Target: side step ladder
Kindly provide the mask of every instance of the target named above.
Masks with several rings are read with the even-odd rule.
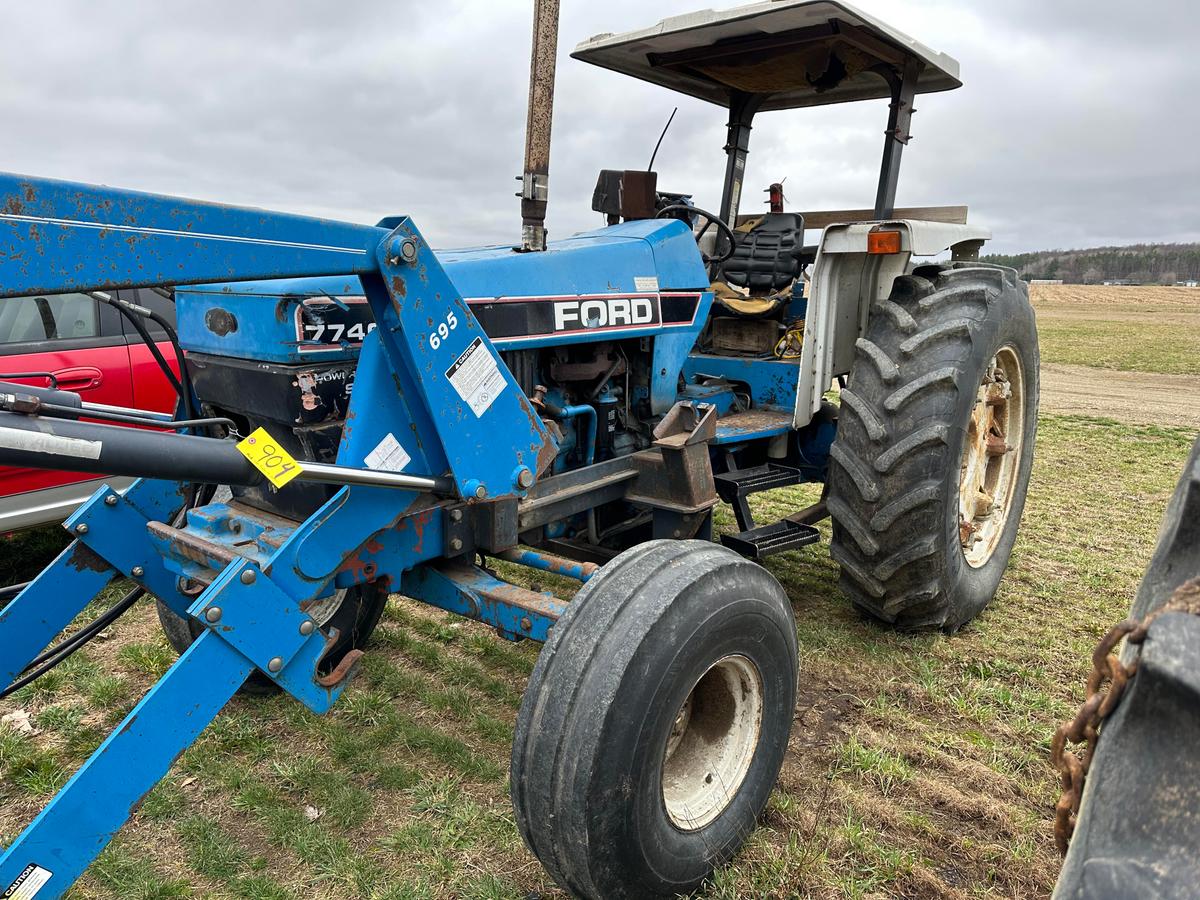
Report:
[[[799,484],[803,479],[800,470],[774,463],[714,475],[714,480],[718,496],[733,507],[740,531],[735,534],[722,534],[721,539],[723,544],[749,559],[757,559],[802,547],[819,541],[820,535],[816,527],[786,518],[766,525],[756,526],[747,500],[751,494]]]

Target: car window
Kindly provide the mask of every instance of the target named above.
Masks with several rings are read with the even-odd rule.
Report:
[[[66,293],[0,299],[0,344],[29,343],[97,337],[99,332],[98,302],[83,293]]]

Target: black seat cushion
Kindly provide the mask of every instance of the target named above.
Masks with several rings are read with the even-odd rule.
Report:
[[[725,282],[747,289],[754,295],[774,292],[785,288],[800,274],[804,229],[804,219],[799,213],[768,213],[751,231],[739,235],[739,242],[732,256],[721,266]]]

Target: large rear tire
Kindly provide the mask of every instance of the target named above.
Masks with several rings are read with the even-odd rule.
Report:
[[[528,846],[563,888],[582,898],[634,898],[670,896],[695,890],[714,869],[731,858],[752,831],[778,776],[791,728],[797,684],[797,651],[794,619],[785,593],[770,572],[711,542],[658,540],[629,549],[609,563],[583,587],[553,630],[533,672],[519,712],[512,756],[511,791],[518,826]]]
[[[828,505],[833,523],[831,554],[841,567],[843,588],[857,606],[879,619],[905,629],[940,627],[952,632],[976,616],[994,596],[1010,556],[1026,495],[1036,432],[1039,357],[1035,320],[1026,287],[1011,269],[966,263],[923,267],[895,280],[890,298],[874,306],[842,397],[837,437],[832,447]]]

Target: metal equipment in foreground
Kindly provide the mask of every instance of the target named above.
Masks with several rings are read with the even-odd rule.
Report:
[[[1115,626],[1097,647],[1086,700],[1074,720],[1060,727],[1052,745],[1053,760],[1062,777],[1064,791],[1056,809],[1055,838],[1066,858],[1053,896],[1059,900],[1118,900],[1147,897],[1176,900],[1195,897],[1200,879],[1200,759],[1195,751],[1200,738],[1200,443],[1198,439],[1165,515],[1156,549],[1127,620]],[[1075,756],[1067,742],[1084,744],[1082,757]]]
[[[408,217],[363,226],[16,176],[0,176],[0,297],[173,284],[181,350],[187,353],[177,433],[117,428],[102,420],[139,411],[82,409],[66,398],[8,384],[0,398],[0,463],[141,476],[124,495],[102,488],[64,524],[77,540],[0,613],[0,685],[30,680],[87,639],[87,630],[41,653],[103,587],[118,576],[153,594],[179,659],[0,859],[0,888],[43,899],[63,894],[151,788],[251,675],[323,713],[343,691],[391,591],[486,623],[507,638],[546,641],[519,713],[510,775],[517,822],[529,846],[559,883],[580,897],[643,897],[691,891],[743,844],[774,785],[791,731],[798,667],[793,611],[778,581],[755,560],[817,542],[816,521],[833,517],[833,551],[852,602],[899,628],[962,627],[992,598],[1014,542],[1033,451],[1039,365],[1032,311],[1014,272],[976,262],[986,230],[960,223],[895,217],[895,179],[915,94],[958,87],[956,63],[840,2],[772,2],[669,20],[643,32],[590,39],[574,56],[714,102],[731,111],[721,214],[698,210],[688,194],[658,192],[653,171],[604,170],[592,202],[608,226],[544,245],[553,3],[539,7],[523,215],[523,246],[434,252]],[[870,98],[893,100],[875,210],[836,215],[813,247],[803,240],[817,214],[737,215],[754,112]],[[489,555],[584,581],[572,603],[502,581],[485,565]],[[806,481],[825,482],[822,501],[769,522],[756,521],[749,495]],[[712,510],[722,498],[733,505],[739,530],[712,543]],[[949,248],[952,262],[915,264]],[[136,592],[104,616],[107,623],[136,599]],[[840,407],[824,397],[840,381]]]

